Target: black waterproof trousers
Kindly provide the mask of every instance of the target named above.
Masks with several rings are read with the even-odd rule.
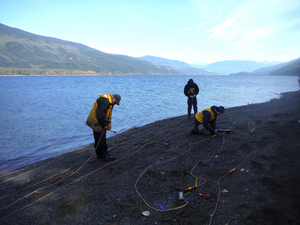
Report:
[[[204,128],[202,124],[195,118],[195,126],[192,130],[191,133],[201,134],[209,136],[210,135],[212,134],[208,131],[208,130]]]
[[[189,96],[187,101],[188,107],[188,116],[191,116],[191,110],[193,105],[194,113],[195,115],[197,112],[197,100],[196,96],[195,98],[190,98]]]
[[[102,133],[100,133],[93,131],[94,135],[95,142],[94,145],[96,153],[98,158],[104,158],[108,153],[107,148],[108,150],[108,147],[106,141],[106,132]]]

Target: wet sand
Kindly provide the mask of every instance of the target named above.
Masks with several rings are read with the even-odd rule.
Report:
[[[155,122],[117,135],[108,139],[110,154],[118,159],[112,162],[105,162],[96,158],[92,144],[63,155],[11,171],[0,174],[1,189],[0,224],[106,224],[110,225],[127,224],[229,224],[245,224],[249,225],[266,224],[300,224],[300,174],[300,122],[300,92],[283,93],[282,98],[259,104],[253,104],[228,109],[217,120],[218,126],[223,129],[231,129],[230,133],[222,133],[212,138],[191,133],[194,123],[193,119],[182,116]],[[196,187],[183,196],[184,200],[178,200],[179,192],[198,183]],[[206,194],[211,197],[206,199],[198,193]],[[144,211],[149,211],[149,216],[142,215]]]

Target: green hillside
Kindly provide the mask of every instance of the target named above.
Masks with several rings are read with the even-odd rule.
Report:
[[[54,38],[37,35],[14,28],[9,27],[0,23],[0,74],[4,75],[9,74],[61,74],[72,73],[105,74],[156,74],[179,75],[183,73],[164,66],[158,66],[152,63],[127,56],[108,54],[81,44],[66,41]]]

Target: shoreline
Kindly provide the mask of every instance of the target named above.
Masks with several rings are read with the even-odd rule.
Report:
[[[14,224],[18,223],[29,224],[49,223],[54,224],[87,224],[122,224],[209,224],[210,220],[215,224],[272,224],[272,222],[280,224],[300,224],[298,214],[300,207],[298,164],[300,157],[298,150],[300,145],[298,138],[300,129],[299,119],[300,105],[300,92],[281,93],[281,99],[272,99],[268,102],[229,108],[218,118],[217,123],[220,128],[232,128],[231,134],[219,135],[212,139],[199,135],[192,135],[193,119],[187,119],[185,115],[157,121],[140,127],[133,128],[108,139],[109,153],[117,158],[115,162],[105,163],[95,158],[93,144],[88,145],[56,157],[0,174],[1,190],[1,224]],[[186,196],[189,200],[182,202],[178,200],[178,192],[195,184],[196,177],[203,182]],[[209,201],[199,197],[198,192],[211,195]],[[222,178],[229,170],[237,168],[235,172]],[[150,216],[141,215],[143,211],[150,211]],[[196,164],[199,159],[203,164]]]
[[[12,167],[9,165],[4,168],[4,166],[2,170],[0,170],[0,174],[3,173],[22,168],[37,163],[47,160],[48,160],[54,157],[58,157],[62,155],[69,153],[67,152],[72,152],[91,144],[93,143],[88,143],[90,144],[82,145],[83,146],[79,145],[78,147],[74,148],[75,147],[71,147],[65,148],[68,150],[64,150],[63,153],[59,153],[56,155],[54,155],[49,158],[45,158],[39,161],[34,161],[30,163],[21,163],[16,167]],[[233,106],[227,109],[241,107],[249,105],[258,104],[262,104],[268,102],[267,100],[266,102],[262,102],[256,103],[251,102],[245,105]],[[136,126],[126,129],[120,133],[118,133],[118,135],[123,133],[123,132],[127,132],[135,128],[138,128],[146,125],[148,124],[143,124],[145,125]],[[178,116],[162,119],[148,123],[150,124],[152,123],[179,117],[184,116],[186,115],[178,115]],[[275,93],[276,97],[272,99],[276,99],[281,97],[283,93]],[[271,97],[268,101],[272,101]],[[115,137],[116,136],[112,136],[111,138]],[[93,139],[92,137],[91,135],[91,139]],[[24,76],[22,75],[21,75],[19,76]]]
[[[84,145],[74,149],[72,149],[68,152],[63,153],[56,156],[55,156],[45,159],[24,165],[19,166],[15,168],[7,169],[0,171],[0,175],[5,173],[9,173],[9,172],[18,170],[26,168],[36,164],[42,163],[45,161],[51,160],[51,159],[55,158],[60,157],[66,154],[71,153],[78,150],[83,148],[87,148],[88,146],[92,146],[93,149],[93,143],[89,143],[91,144]],[[139,126],[136,126],[129,128],[122,132],[117,134],[118,135],[120,135],[124,133],[125,132],[129,132],[134,129],[137,129],[150,124],[159,122],[161,121],[170,120],[173,118],[184,117],[187,115],[181,115],[173,117],[172,117],[155,121],[148,124],[143,125]],[[228,108],[228,109],[241,107],[258,104],[263,104],[271,101],[275,101],[281,98],[284,93],[280,93],[279,95],[278,93],[279,98],[273,98],[266,102],[254,103],[248,103],[247,105],[235,106]],[[44,75],[15,75],[18,76],[44,76]],[[113,139],[116,135],[114,136],[108,137],[107,140]],[[45,76],[49,76],[50,75],[46,75]],[[55,76],[57,75],[52,75]]]

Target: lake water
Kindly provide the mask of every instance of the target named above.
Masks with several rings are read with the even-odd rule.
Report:
[[[127,75],[101,75],[97,76],[0,76],[0,101],[1,105],[0,112],[0,139],[1,143],[0,166],[0,172],[12,169],[68,152],[94,142],[92,130],[84,124],[94,102],[100,94],[117,93],[121,95],[122,99],[119,106],[115,106],[112,115],[112,129],[119,133],[123,132],[131,128],[141,126],[159,120],[187,114],[187,97],[182,93],[185,85],[191,77],[198,85],[200,90],[198,97],[198,111],[213,105],[222,105],[226,108],[254,103],[266,102],[273,98],[280,98],[280,93],[299,90],[297,76],[177,76],[137,75],[133,76]],[[109,132],[108,137],[115,135]]]

